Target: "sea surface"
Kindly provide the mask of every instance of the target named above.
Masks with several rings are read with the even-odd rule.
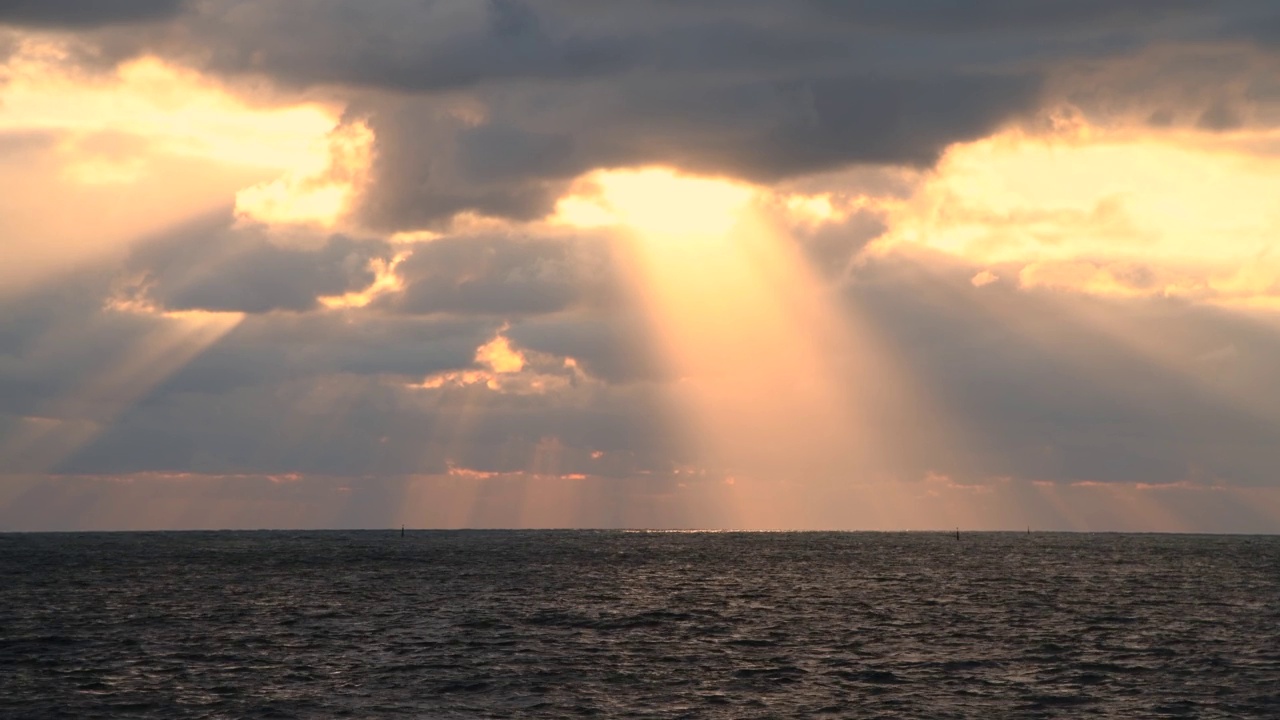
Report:
[[[1280,537],[1077,534],[761,533],[410,531],[402,539],[398,531],[0,534],[0,718],[758,718],[1280,718]]]

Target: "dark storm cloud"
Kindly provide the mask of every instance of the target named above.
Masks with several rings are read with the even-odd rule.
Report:
[[[568,179],[592,168],[662,163],[767,182],[857,164],[878,163],[929,166],[949,144],[983,137],[1007,122],[1028,118],[1050,101],[1095,95],[1099,106],[1132,94],[1084,76],[1050,98],[1048,81],[1076,62],[1102,62],[1157,46],[1219,40],[1240,34],[1231,23],[1269,12],[1259,1],[1240,0],[1211,7],[1188,1],[1141,0],[920,2],[811,0],[597,3],[580,0],[480,1],[230,0],[194,4],[173,23],[95,34],[104,59],[154,51],[220,74],[263,76],[288,89],[325,88],[350,102],[349,117],[366,119],[378,138],[372,182],[361,203],[364,219],[384,229],[433,227],[460,210],[525,219],[546,213]],[[1207,127],[1227,127],[1239,114],[1213,111],[1223,84],[1219,76],[1202,97],[1178,98]],[[1162,83],[1147,80],[1140,95],[1160,95]]]
[[[156,20],[176,16],[187,0],[0,0],[0,25],[8,25],[77,29]]]
[[[259,0],[253,3],[217,2],[199,5],[182,23],[201,44],[183,47],[174,36],[152,32],[143,39],[179,56],[198,58],[212,70],[228,73],[261,72],[290,85],[336,84],[414,92],[434,92],[472,88],[481,84],[576,79],[617,75],[683,57],[697,67],[716,64],[723,52],[706,41],[725,47],[739,61],[748,57],[747,46],[772,54],[812,56],[803,37],[780,27],[763,28],[722,15],[710,17],[661,3],[647,8],[567,2],[526,3],[517,0],[453,1],[388,0],[374,4],[349,0]]]
[[[1188,14],[1204,4],[1193,0],[1041,0],[1035,3],[1016,0],[919,0],[907,3],[896,0],[804,0],[806,4],[818,11],[825,17],[842,19],[858,25],[897,30],[939,33],[1002,32],[1021,30],[1060,30],[1084,27],[1107,29],[1143,24],[1148,25],[1170,17]]]
[[[391,228],[427,226],[462,210],[527,219],[547,214],[571,177],[595,168],[663,163],[712,174],[728,174],[764,182],[861,163],[930,165],[948,144],[985,135],[1014,113],[1032,110],[1038,97],[1039,81],[1028,75],[990,75],[941,72],[934,77],[892,78],[871,74],[774,81],[670,81],[658,78],[494,94],[482,90],[489,117],[481,124],[447,110],[447,102],[437,100],[373,99],[365,108],[379,148],[364,210],[374,224]]]
[[[1038,79],[1025,75],[989,75],[941,70],[928,77],[897,77],[871,72],[826,74],[817,77],[780,80],[672,84],[640,81],[623,88],[598,88],[598,94],[581,97],[575,112],[592,120],[575,139],[588,157],[584,165],[594,165],[597,159],[618,163],[667,162],[705,171],[718,171],[765,181],[842,167],[853,163],[930,164],[948,143],[985,135],[1014,113],[1031,109],[1038,96]],[[556,115],[526,111],[524,116],[548,122]],[[570,107],[571,98],[558,107]]]
[[[1228,11],[1221,14],[1222,35],[1232,39],[1244,39],[1260,46],[1274,49],[1280,45],[1280,9],[1273,3],[1258,0],[1253,2],[1243,0],[1223,9]]]
[[[211,69],[232,73],[264,71],[287,84],[304,85],[333,83],[410,91],[437,91],[465,88],[491,80],[528,80],[610,74],[635,63],[631,56],[637,51],[611,33],[593,33],[589,30],[548,24],[532,5],[508,0],[481,2],[390,0],[374,3],[345,0],[259,0],[252,3],[223,2],[201,5],[184,22],[203,42],[206,48],[170,48],[176,53],[209,51],[205,58]]]
[[[135,291],[165,310],[233,311],[257,313],[279,310],[303,311],[317,307],[319,297],[362,290],[376,279],[369,265],[374,258],[388,260],[392,251],[384,241],[361,241],[337,235],[325,238],[314,248],[283,247],[272,241],[261,227],[237,227],[229,215],[220,215],[137,249],[127,263],[127,270],[134,278]]]
[[[428,227],[462,210],[520,219],[532,219],[545,214],[564,187],[564,182],[587,164],[572,157],[573,143],[565,136],[516,129],[504,130],[487,125],[478,126],[448,108],[448,103],[432,98],[376,98],[358,107],[376,136],[377,151],[372,168],[372,183],[363,196],[361,212],[372,224],[390,229]],[[502,140],[496,143],[507,151],[501,155],[474,139],[486,133]],[[547,173],[550,167],[557,168],[552,177],[539,176],[537,172]]]
[[[397,229],[430,226],[461,210],[526,219],[546,212],[568,178],[597,167],[661,163],[767,181],[861,163],[930,165],[950,143],[978,138],[1038,106],[1046,66],[1026,60],[1056,46],[1052,32],[1032,49],[986,36],[926,37],[911,28],[887,29],[883,23],[908,14],[869,7],[870,20],[797,3],[691,4],[656,2],[639,5],[556,2],[359,2],[316,0],[304,4],[264,0],[256,3],[202,3],[171,25],[99,36],[108,57],[155,51],[224,75],[261,74],[291,89],[324,86],[350,100],[349,116],[365,118],[378,137],[373,182],[363,200],[365,218],[382,228]]]
[[[198,5],[183,19],[183,38],[199,43],[183,48],[176,37],[152,34],[147,38],[172,52],[201,58],[211,69],[229,73],[264,72],[288,84],[337,84],[418,92],[466,89],[483,84],[612,77],[656,71],[679,83],[682,75],[793,78],[859,72],[896,75],[904,68],[944,70],[994,56],[977,45],[1013,56],[1026,53],[1020,33],[1035,32],[1045,50],[1085,29],[1099,32],[1140,31],[1199,10],[1201,20],[1214,17],[1199,2],[1151,0],[1021,3],[1010,0],[916,2],[816,0],[793,2],[780,0],[602,3],[563,0],[385,1],[374,4],[349,0],[257,0],[253,2],[211,2]]]

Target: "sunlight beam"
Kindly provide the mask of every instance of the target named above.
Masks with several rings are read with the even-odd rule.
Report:
[[[157,325],[136,344],[125,349],[120,356],[87,377],[79,387],[51,403],[43,416],[22,418],[19,430],[0,444],[0,464],[7,468],[20,468],[29,473],[47,472],[85,446],[107,429],[113,421],[148,393],[237,326],[244,317],[238,313],[181,312],[156,316]],[[130,309],[110,310],[106,312],[135,312]]]
[[[874,414],[888,396],[901,399],[895,374],[878,356],[872,336],[859,334],[812,271],[783,227],[764,212],[771,199],[763,189],[725,180],[687,176],[666,168],[594,172],[557,206],[556,222],[576,226],[611,227],[629,237],[632,290],[649,312],[652,330],[677,381],[671,388],[672,416],[701,447],[700,465],[724,479],[726,501],[752,504],[732,512],[751,526],[800,525],[812,514],[824,488],[839,488],[885,470]],[[800,490],[776,494],[765,487],[789,485]]]

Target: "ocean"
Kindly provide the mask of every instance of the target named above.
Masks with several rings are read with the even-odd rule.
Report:
[[[786,533],[570,531],[410,531],[395,531],[0,534],[0,719],[206,718],[1280,718],[1280,537],[1025,533]]]

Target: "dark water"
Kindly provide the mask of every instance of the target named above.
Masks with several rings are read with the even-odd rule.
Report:
[[[235,533],[0,535],[0,718],[300,718],[661,717],[1056,718],[1097,717],[1280,718],[1280,537],[974,534],[961,538],[930,534],[518,532],[304,533]]]

